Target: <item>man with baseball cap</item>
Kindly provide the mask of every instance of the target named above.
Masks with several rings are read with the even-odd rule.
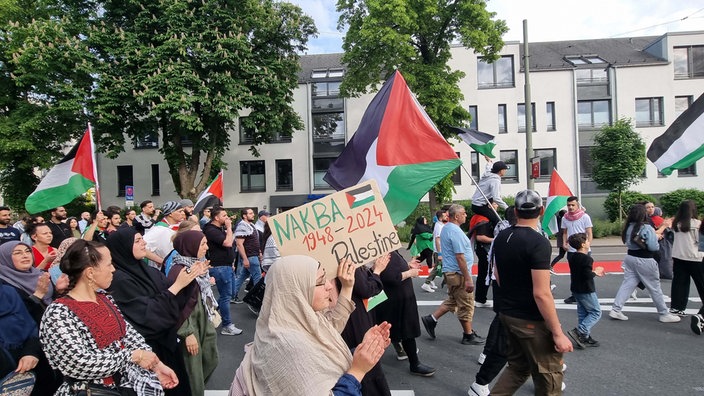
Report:
[[[477,184],[477,189],[472,197],[472,204],[471,209],[474,214],[479,214],[489,219],[492,230],[500,220],[501,221],[496,211],[498,207],[505,209],[509,206],[502,200],[500,193],[501,183],[501,179],[509,168],[503,161],[498,161],[492,164],[491,160],[486,156],[487,163],[486,170]]]
[[[561,395],[563,353],[572,351],[573,347],[571,342],[562,331],[550,288],[550,263],[552,248],[550,243],[538,230],[540,218],[544,211],[542,199],[538,193],[532,190],[523,190],[516,195],[515,204],[516,224],[500,232],[494,240],[493,248],[495,265],[494,270],[498,287],[494,289],[495,306],[502,324],[505,328],[508,340],[507,355],[508,365],[491,391],[491,395],[514,395],[531,374],[535,387],[535,394],[548,395]]]

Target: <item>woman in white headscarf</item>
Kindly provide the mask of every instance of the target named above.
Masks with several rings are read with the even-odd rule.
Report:
[[[354,284],[354,264],[347,260],[341,261],[336,274],[342,285],[336,306],[328,312],[333,286],[319,262],[308,256],[287,256],[280,259],[267,275],[267,286],[261,310],[256,326],[255,338],[236,373],[230,392],[230,396],[291,395],[361,395],[361,379],[378,361],[389,344],[390,325],[386,323],[372,327],[352,354],[340,335],[354,306],[351,300],[352,289]]]

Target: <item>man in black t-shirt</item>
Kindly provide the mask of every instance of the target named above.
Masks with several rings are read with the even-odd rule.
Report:
[[[51,219],[47,223],[51,230],[53,235],[53,238],[50,246],[57,249],[63,240],[72,236],[72,232],[69,226],[64,222],[67,218],[67,210],[62,206],[51,209]]]
[[[513,395],[531,374],[535,387],[535,394],[548,395],[561,395],[563,352],[572,351],[572,343],[562,331],[556,311],[550,287],[550,261],[552,248],[550,242],[537,231],[540,217],[544,211],[541,197],[536,191],[524,190],[517,194],[515,202],[515,210],[518,219],[516,225],[502,231],[497,235],[494,241],[495,273],[500,292],[494,297],[500,299],[496,306],[508,337],[507,357],[509,364],[491,391],[491,395]]]

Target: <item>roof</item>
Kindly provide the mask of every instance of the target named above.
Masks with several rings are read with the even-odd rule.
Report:
[[[613,67],[664,64],[668,64],[667,60],[653,55],[643,50],[663,36],[647,36],[643,37],[619,38],[580,40],[530,43],[531,71],[550,70],[562,70],[576,68],[564,58],[570,56],[597,56]],[[521,45],[521,58],[523,53]]]
[[[326,54],[304,55],[300,55],[300,63],[301,69],[298,74],[298,79],[299,83],[308,83],[313,81],[311,75],[313,70],[336,68],[338,69],[342,67],[341,59],[343,55],[342,53],[335,53],[333,54]]]

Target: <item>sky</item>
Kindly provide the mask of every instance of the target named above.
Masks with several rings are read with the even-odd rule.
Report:
[[[502,19],[506,21],[510,31],[504,36],[504,41],[523,41],[523,20],[528,20],[528,41],[533,42],[658,35],[668,32],[704,30],[704,0],[513,0],[487,0],[487,9],[496,13],[495,19]],[[286,0],[300,6],[304,12],[314,19],[319,33],[318,38],[311,39],[308,44],[308,54],[333,53],[342,51],[341,47],[344,33],[337,31],[338,15],[335,10],[336,0]]]

